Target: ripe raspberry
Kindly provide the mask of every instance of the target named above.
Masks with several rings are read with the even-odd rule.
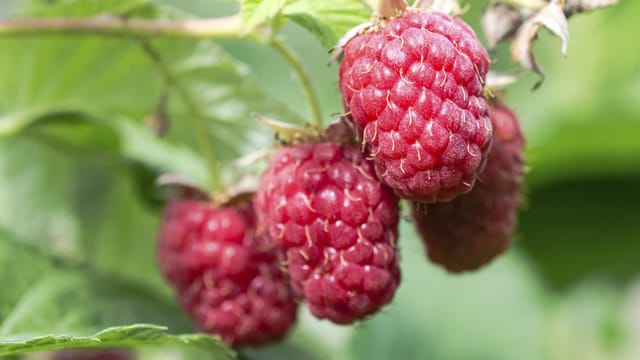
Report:
[[[136,358],[135,353],[129,349],[66,349],[54,352],[51,358],[54,360],[132,360]]]
[[[397,236],[398,213],[397,199],[391,190],[377,180],[371,163],[364,159],[357,145],[343,146],[326,142],[318,144],[304,144],[282,149],[271,160],[261,179],[255,202],[259,220],[259,229],[266,232],[269,238],[286,249],[288,268],[294,290],[305,297],[312,313],[319,318],[327,318],[336,323],[345,324],[366,317],[391,301],[400,280],[395,243]]]
[[[167,204],[159,233],[158,262],[166,278],[174,287],[184,308],[194,319],[200,330],[218,334],[230,345],[258,345],[282,338],[295,320],[297,307],[287,278],[279,267],[284,255],[272,247],[268,246],[255,235],[255,216],[250,203],[224,208],[216,208],[210,203],[188,200],[183,200]]]
[[[491,105],[491,118],[494,130],[494,139],[485,170],[480,175],[478,181],[472,191],[449,202],[428,205],[426,209],[416,206],[413,213],[418,231],[425,242],[429,258],[433,261],[442,265],[450,271],[457,272],[476,269],[489,262],[507,248],[517,224],[517,212],[520,201],[520,193],[523,169],[523,152],[524,141],[515,114],[503,104],[498,103]]]
[[[471,28],[460,19],[436,12],[423,13],[412,11],[395,18],[385,25],[376,25],[347,42],[344,48],[344,57],[340,65],[340,89],[345,109],[353,121],[369,157],[374,159],[376,173],[381,180],[386,183],[401,197],[420,202],[448,201],[456,196],[470,191],[478,174],[483,168],[490,145],[492,132],[487,103],[482,96],[484,80],[489,67],[488,55]]]

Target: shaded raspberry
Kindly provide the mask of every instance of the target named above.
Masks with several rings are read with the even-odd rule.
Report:
[[[374,159],[376,174],[401,197],[420,202],[448,201],[456,196],[470,191],[478,174],[483,168],[490,145],[492,132],[487,103],[482,95],[484,79],[489,68],[488,56],[472,29],[460,19],[436,12],[410,12],[391,20],[386,26],[378,26],[351,39],[344,47],[344,57],[340,65],[340,89],[345,109],[354,123],[369,158]]]
[[[350,323],[373,313],[391,300],[400,281],[400,272],[397,261],[396,246],[398,215],[397,200],[392,191],[377,180],[372,164],[364,159],[358,146],[341,146],[331,143],[305,144],[281,149],[271,160],[261,179],[255,202],[259,220],[259,228],[265,231],[270,239],[286,249],[288,268],[294,290],[305,297],[312,313],[319,318],[326,318],[339,324]]]
[[[193,318],[200,330],[217,334],[230,345],[258,345],[279,339],[284,336],[295,320],[297,307],[287,278],[279,267],[284,255],[274,248],[264,243],[255,233],[255,216],[249,202],[232,208],[216,208],[210,203],[188,200],[183,200],[167,204],[159,233],[158,262],[165,277],[174,287],[183,307]]]
[[[129,349],[66,349],[54,352],[52,356],[52,360],[132,360],[136,358],[134,351]]]
[[[503,104],[497,103],[491,106],[491,117],[494,129],[494,139],[485,170],[481,174],[472,191],[449,202],[423,206],[415,205],[413,214],[418,231],[426,244],[428,256],[433,261],[454,272],[473,270],[485,265],[507,248],[517,225],[517,213],[519,204],[523,170],[523,152],[524,141],[515,114]]]

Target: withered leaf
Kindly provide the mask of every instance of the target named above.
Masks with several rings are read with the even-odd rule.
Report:
[[[533,16],[525,21],[521,26],[517,32],[511,47],[511,53],[514,60],[519,61],[524,68],[536,72],[542,79],[533,87],[536,88],[541,84],[544,79],[544,73],[537,63],[532,50],[532,43],[537,36],[539,30],[543,26],[562,39],[561,52],[566,56],[569,37],[568,23],[561,4],[557,0],[553,0],[542,8]]]

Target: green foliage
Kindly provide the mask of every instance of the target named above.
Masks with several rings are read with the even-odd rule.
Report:
[[[256,0],[243,0],[241,4],[242,8],[242,14],[245,31],[250,32],[254,30],[257,27],[270,21],[274,21],[281,14],[282,10],[288,1],[286,0],[268,0],[264,1]]]
[[[0,344],[1,353],[96,345],[94,340],[83,340],[81,336],[110,327],[139,323],[156,323],[168,326],[172,332],[189,332],[193,327],[175,305],[156,269],[154,258],[154,243],[157,214],[153,181],[163,171],[178,171],[205,185],[209,180],[204,162],[193,146],[190,118],[192,110],[166,81],[135,39],[88,36],[77,37],[34,35],[28,37],[0,39],[0,49],[4,55],[0,61],[0,132],[5,138],[0,140],[0,167],[4,176],[0,180],[0,224],[17,234],[0,251],[2,284],[18,284],[10,292],[2,291],[0,337],[18,341]],[[253,111],[294,121],[298,118],[253,85],[245,66],[231,58],[212,41],[200,41],[160,39],[151,43],[195,103],[210,128],[209,134],[223,161],[265,145],[269,139],[256,137],[255,121],[247,115]],[[160,18],[177,16],[177,12],[139,2],[116,1],[102,2],[69,1],[33,8],[33,13],[42,16],[70,15],[74,16],[97,15],[105,11]],[[161,335],[160,328],[139,328],[152,336],[129,342],[115,337],[104,346],[135,346],[143,344],[188,344],[190,339]],[[156,111],[169,113],[170,133],[166,140],[155,136],[147,129],[149,116],[164,115]],[[25,252],[24,258],[13,248],[16,244],[38,249],[39,255],[56,254],[60,263],[70,262],[70,266],[58,266]],[[209,349],[225,351],[220,344],[210,341]],[[165,95],[168,102],[165,110],[157,106]],[[117,328],[102,335],[126,333]],[[20,345],[34,336],[37,340]],[[193,343],[203,345],[205,341],[201,339]],[[67,338],[68,333],[81,338]]]
[[[174,79],[169,79],[144,50],[138,37],[40,34],[0,39],[0,257],[0,355],[75,347],[116,346],[164,346],[141,351],[147,359],[165,355],[164,345],[194,348],[167,352],[184,359],[233,358],[231,351],[209,336],[195,334],[158,272],[154,260],[155,236],[161,198],[153,184],[156,176],[167,171],[179,172],[206,186],[211,180],[202,151],[195,143],[193,120],[202,118],[228,184],[256,169],[236,169],[230,161],[271,145],[273,135],[248,114],[254,112],[301,125],[302,97],[282,59],[246,39],[229,41],[152,38],[148,41]],[[567,61],[557,53],[557,44],[544,34],[536,44],[536,56],[547,72],[547,81],[532,94],[533,75],[510,89],[506,100],[520,114],[528,141],[527,205],[522,214],[516,248],[479,273],[453,276],[426,262],[422,246],[407,222],[401,229],[403,281],[395,301],[379,315],[353,328],[332,326],[303,312],[293,334],[284,344],[247,353],[249,358],[352,359],[420,358],[439,359],[606,359],[637,358],[639,334],[632,323],[640,295],[632,281],[638,277],[638,213],[640,166],[640,121],[638,50],[633,44],[639,3],[623,2],[610,10],[571,19],[571,42]],[[327,114],[342,111],[335,84],[337,67],[327,68],[325,53],[346,30],[370,19],[361,1],[243,0],[241,4],[245,32],[271,30],[289,41],[309,68]],[[123,16],[152,19],[193,18],[192,8],[227,14],[229,7],[205,0],[35,0],[18,2],[25,16]],[[497,49],[494,69],[513,70],[505,48]],[[483,4],[468,2],[472,7],[466,17],[474,27]],[[163,137],[154,132],[169,124]]]
[[[250,32],[258,26],[273,21],[277,23],[280,16],[290,19],[314,34],[327,49],[333,47],[341,36],[350,29],[360,24],[368,21],[370,14],[359,0],[335,1],[289,0],[269,0],[265,1],[245,0],[242,3],[242,12],[245,31]]]
[[[165,334],[168,326],[173,331],[188,331],[190,326],[175,306],[160,295],[142,285],[123,278],[99,272],[93,263],[69,263],[63,259],[50,254],[47,250],[30,245],[4,230],[0,230],[0,284],[13,284],[11,291],[0,292],[0,355],[74,347],[116,347],[150,345],[192,345],[206,348],[218,359],[232,358],[233,354],[212,337],[203,335],[187,335],[177,336]],[[158,322],[167,326],[144,325],[111,326],[138,322]],[[105,328],[93,336],[81,335]]]
[[[283,10],[284,15],[297,23],[315,35],[326,48],[330,48],[334,46],[342,35],[352,28],[362,23],[369,21],[370,14],[360,1],[355,0],[341,1],[326,1],[300,0],[293,2]]]
[[[58,336],[50,335],[26,338],[15,338],[9,341],[0,341],[0,355],[6,355],[30,352],[55,350],[69,348],[97,348],[128,347],[145,345],[164,346],[170,345],[193,346],[198,347],[207,351],[210,359],[223,360],[236,358],[234,353],[208,335],[169,335],[165,333],[167,327],[139,324],[127,326],[109,328],[90,336]]]

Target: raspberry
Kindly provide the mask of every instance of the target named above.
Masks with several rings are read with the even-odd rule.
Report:
[[[305,297],[312,313],[319,318],[326,318],[338,324],[350,323],[374,313],[391,300],[400,281],[395,242],[397,237],[398,214],[397,199],[391,190],[377,180],[371,163],[365,160],[357,145],[342,146],[326,142],[318,144],[304,144],[282,149],[271,160],[261,179],[255,202],[259,221],[258,228],[265,232],[271,240],[286,249],[288,268],[292,286],[297,293]]]
[[[54,352],[51,358],[54,360],[132,360],[136,358],[134,352],[129,349],[66,349]]]
[[[461,194],[469,192],[482,169],[490,146],[492,129],[488,114],[488,106],[482,95],[484,80],[489,67],[488,55],[471,28],[460,19],[436,12],[425,13],[413,11],[392,19],[387,25],[377,24],[348,41],[344,47],[344,57],[340,65],[340,89],[345,109],[353,122],[369,158],[374,160],[377,175],[401,197],[425,203],[448,201]]]
[[[497,103],[491,105],[491,118],[494,130],[494,139],[485,170],[480,175],[478,181],[472,191],[447,203],[439,203],[427,206],[426,213],[416,205],[413,213],[418,230],[426,245],[429,258],[433,261],[442,265],[450,271],[457,272],[476,269],[488,263],[508,247],[517,223],[517,214],[519,203],[523,169],[523,152],[524,141],[515,114],[503,104]]]
[[[295,320],[297,307],[287,278],[279,267],[284,255],[275,248],[266,245],[255,233],[255,216],[250,202],[230,207],[216,208],[210,203],[191,200],[182,200],[167,204],[159,233],[158,262],[166,278],[174,287],[183,307],[194,319],[200,330],[217,334],[230,345],[260,345],[266,342],[277,340],[284,336]]]

